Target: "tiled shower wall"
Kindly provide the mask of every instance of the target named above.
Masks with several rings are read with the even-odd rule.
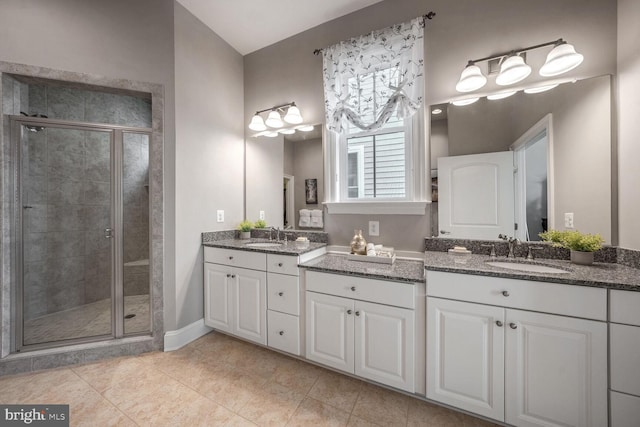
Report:
[[[28,155],[24,158],[27,205],[34,207],[26,211],[24,244],[25,264],[25,320],[110,297],[111,258],[110,241],[104,238],[104,228],[109,227],[110,193],[110,152],[108,135],[100,132],[48,128],[38,133],[28,132]],[[73,88],[27,84],[12,79],[13,88],[13,112],[25,111],[29,114],[43,114],[51,118],[83,122],[95,122],[140,127],[151,127],[151,109],[150,100],[130,96],[96,92]],[[148,141],[146,135],[128,135],[125,141],[124,166],[125,206],[125,261],[148,259],[148,195],[142,182],[147,183],[148,167]],[[128,296],[149,292],[149,265],[125,270],[125,279],[135,286],[135,291],[125,282],[125,292]]]

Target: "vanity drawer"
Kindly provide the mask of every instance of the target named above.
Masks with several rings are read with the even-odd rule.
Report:
[[[607,308],[606,301],[606,289],[553,283],[462,274],[432,271],[427,271],[427,295],[430,296],[528,310],[606,321]]]
[[[267,273],[267,299],[268,309],[290,314],[295,315],[299,315],[300,311],[300,303],[298,277],[273,273]]]
[[[276,273],[292,275],[299,276],[298,267],[298,256],[292,256],[272,254],[267,254],[267,271]]]
[[[204,261],[207,262],[258,270],[266,271],[266,254],[264,253],[220,248],[204,247]]]
[[[610,322],[622,323],[640,326],[640,310],[637,309],[640,307],[640,292],[615,290],[610,290]]]
[[[299,317],[269,310],[267,314],[268,318],[268,346],[290,353],[297,355],[301,355],[300,348],[300,330]]]
[[[611,403],[611,427],[637,427],[640,416],[640,397],[610,391]]]
[[[640,366],[640,327],[616,324],[610,324],[610,343],[611,389],[617,391],[640,396],[640,371],[637,366]]]
[[[409,283],[395,282],[351,276],[341,275],[311,271],[307,271],[305,276],[306,284],[306,290],[343,297],[395,306],[413,309],[415,305],[414,294],[414,285]]]

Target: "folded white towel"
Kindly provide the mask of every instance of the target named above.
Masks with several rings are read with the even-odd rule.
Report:
[[[323,221],[322,217],[311,217],[310,226],[314,228],[322,228],[323,226]]]
[[[323,217],[322,210],[316,209],[312,209],[314,210],[310,210],[310,213],[311,217]]]
[[[305,216],[306,217],[310,216],[311,214],[311,210],[307,209],[301,209],[299,212],[301,217]]]
[[[299,222],[299,226],[302,227],[310,227],[311,225],[311,218],[308,216],[301,216]]]

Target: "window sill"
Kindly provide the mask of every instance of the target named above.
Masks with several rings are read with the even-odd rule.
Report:
[[[327,214],[374,214],[383,215],[387,214],[392,215],[426,215],[426,205],[431,202],[424,201],[394,202],[390,201],[384,202],[370,202],[325,202],[324,204],[327,208]]]

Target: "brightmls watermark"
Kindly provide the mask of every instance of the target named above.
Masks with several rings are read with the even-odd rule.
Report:
[[[27,404],[25,405],[0,405],[0,427],[29,426],[52,427],[69,427],[69,405],[35,405]]]

